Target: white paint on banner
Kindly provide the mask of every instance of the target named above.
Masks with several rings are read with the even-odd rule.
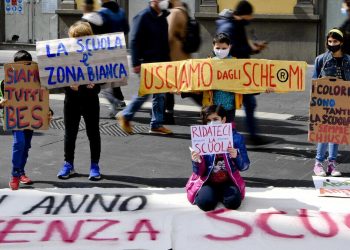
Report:
[[[44,41],[40,41],[36,43],[37,57],[40,74],[41,85],[50,89],[65,87],[75,84],[108,83],[114,83],[114,86],[123,86],[127,84],[127,78],[129,73],[128,68],[127,53],[124,33],[112,33],[93,36],[87,36],[76,38],[70,38]]]
[[[350,242],[350,216],[348,210],[350,206],[350,199],[336,199],[328,197],[318,197],[314,189],[296,188],[247,188],[246,198],[240,208],[234,211],[224,209],[220,206],[216,211],[204,213],[187,201],[184,189],[111,189],[94,188],[90,189],[63,189],[21,190],[14,192],[8,189],[0,190],[0,249],[65,249],[69,250],[112,249],[139,249],[155,250],[174,249],[179,250],[198,249],[205,250],[218,249],[222,250],[241,249],[256,249],[256,242],[259,242],[259,250],[275,250],[316,249],[320,250],[339,249],[335,246],[347,246]]]

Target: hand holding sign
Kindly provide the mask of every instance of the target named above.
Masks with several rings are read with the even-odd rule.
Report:
[[[231,158],[236,158],[238,153],[237,149],[230,147],[229,146],[227,150],[230,155]]]
[[[190,146],[189,148],[191,153],[191,157],[192,161],[199,163],[201,163],[201,155],[200,157],[199,153],[195,152]]]
[[[6,105],[7,99],[2,99],[0,102],[0,108],[2,108]]]

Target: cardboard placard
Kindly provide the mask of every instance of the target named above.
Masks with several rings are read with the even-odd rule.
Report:
[[[115,83],[114,86],[122,86],[127,85],[128,70],[127,53],[124,33],[113,33],[93,36],[87,36],[76,38],[70,38],[37,42],[36,46],[39,68],[41,85],[50,89],[65,87],[75,84],[80,85],[94,83]]]
[[[233,148],[232,125],[231,123],[223,123],[225,124],[211,125],[201,125],[191,126],[191,133],[192,149],[201,155],[216,154],[220,154],[227,153],[227,147],[232,147]]]
[[[24,63],[12,63],[4,65],[5,75],[4,98],[8,100],[4,109],[4,130],[22,130],[26,129],[37,130],[46,130],[49,126],[48,122],[49,104],[49,94],[48,90],[40,86],[38,65],[34,62]]]
[[[350,196],[350,178],[336,177],[325,177],[313,176],[313,181],[316,189],[319,195],[320,196],[343,197],[349,198]]]
[[[311,142],[327,142],[339,144],[350,144],[350,133],[349,129],[350,119],[350,82],[332,78],[320,78],[322,79],[313,80],[312,84],[310,102],[310,110],[309,123],[308,140]]]
[[[139,95],[172,92],[192,92],[212,90],[221,90],[239,93],[253,93],[264,92],[269,89],[273,89],[277,93],[282,93],[294,91],[304,91],[305,87],[306,62],[290,61],[278,61],[258,59],[225,59],[221,60],[208,58],[210,59],[194,59],[172,62],[142,64],[141,71],[141,81],[139,91]]]

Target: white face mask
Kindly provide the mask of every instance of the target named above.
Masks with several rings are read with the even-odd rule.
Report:
[[[222,59],[226,58],[229,54],[230,50],[229,48],[225,49],[215,49],[214,47],[214,52],[216,56],[220,59]]]
[[[211,121],[206,124],[208,125],[218,125],[222,124],[222,122],[218,120],[216,121]]]
[[[160,1],[158,5],[161,10],[167,10],[169,7],[169,1],[165,0],[161,1]]]
[[[343,16],[347,16],[347,9],[345,8],[341,8],[341,13]]]

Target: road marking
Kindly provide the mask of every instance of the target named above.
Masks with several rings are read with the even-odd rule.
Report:
[[[256,116],[256,118],[262,119],[275,120],[287,120],[294,116],[295,115],[289,114],[283,114],[264,112],[255,112]],[[177,111],[197,112],[201,112],[201,107],[195,106],[176,104],[175,105],[174,110]],[[50,99],[53,100],[63,101],[64,99],[64,94],[50,94]],[[245,114],[244,110],[236,110],[236,117],[241,117],[245,116]],[[151,109],[152,105],[152,102],[145,102],[142,107],[142,108],[147,109]],[[109,103],[106,98],[101,98],[100,96],[100,103],[106,105],[110,104]],[[128,105],[131,101],[125,99],[125,103]]]

